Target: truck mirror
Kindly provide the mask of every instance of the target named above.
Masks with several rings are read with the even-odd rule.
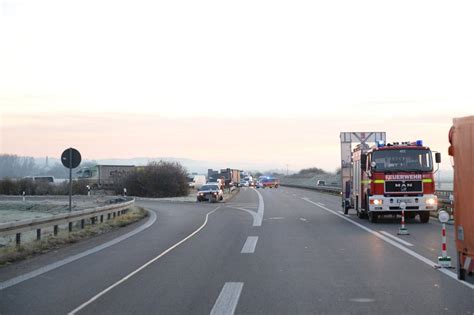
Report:
[[[435,159],[436,163],[441,163],[441,154],[440,152],[436,152],[435,155]]]
[[[366,154],[362,154],[361,157],[361,169],[365,171],[367,170],[367,156]]]

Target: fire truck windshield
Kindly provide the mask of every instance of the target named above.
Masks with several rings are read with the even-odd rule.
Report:
[[[388,150],[383,150],[373,151],[371,159],[372,170],[377,171],[433,171],[431,150],[421,149],[390,149]]]

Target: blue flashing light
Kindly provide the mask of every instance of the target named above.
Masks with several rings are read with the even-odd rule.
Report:
[[[416,143],[417,146],[423,146],[423,140],[417,140]]]
[[[380,141],[377,141],[377,147],[379,148],[384,146],[385,144],[386,143],[382,140],[378,140]]]

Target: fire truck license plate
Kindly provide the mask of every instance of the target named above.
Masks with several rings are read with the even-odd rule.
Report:
[[[412,200],[410,199],[398,198],[400,199],[396,199],[396,201],[399,205],[401,202],[408,203],[412,203]]]

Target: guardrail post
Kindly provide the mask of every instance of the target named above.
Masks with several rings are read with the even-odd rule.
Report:
[[[54,233],[53,231],[55,237],[56,236],[58,235],[58,225],[54,225]]]
[[[100,222],[101,224],[104,220],[103,215],[100,215]]]
[[[36,239],[39,240],[41,239],[41,229],[37,229],[36,232]]]
[[[21,233],[16,233],[16,244],[18,247],[21,243]]]
[[[72,232],[73,224],[74,223],[70,222],[68,224],[68,228],[69,232]]]
[[[81,221],[81,229],[84,229],[85,224],[85,220],[83,218]]]

